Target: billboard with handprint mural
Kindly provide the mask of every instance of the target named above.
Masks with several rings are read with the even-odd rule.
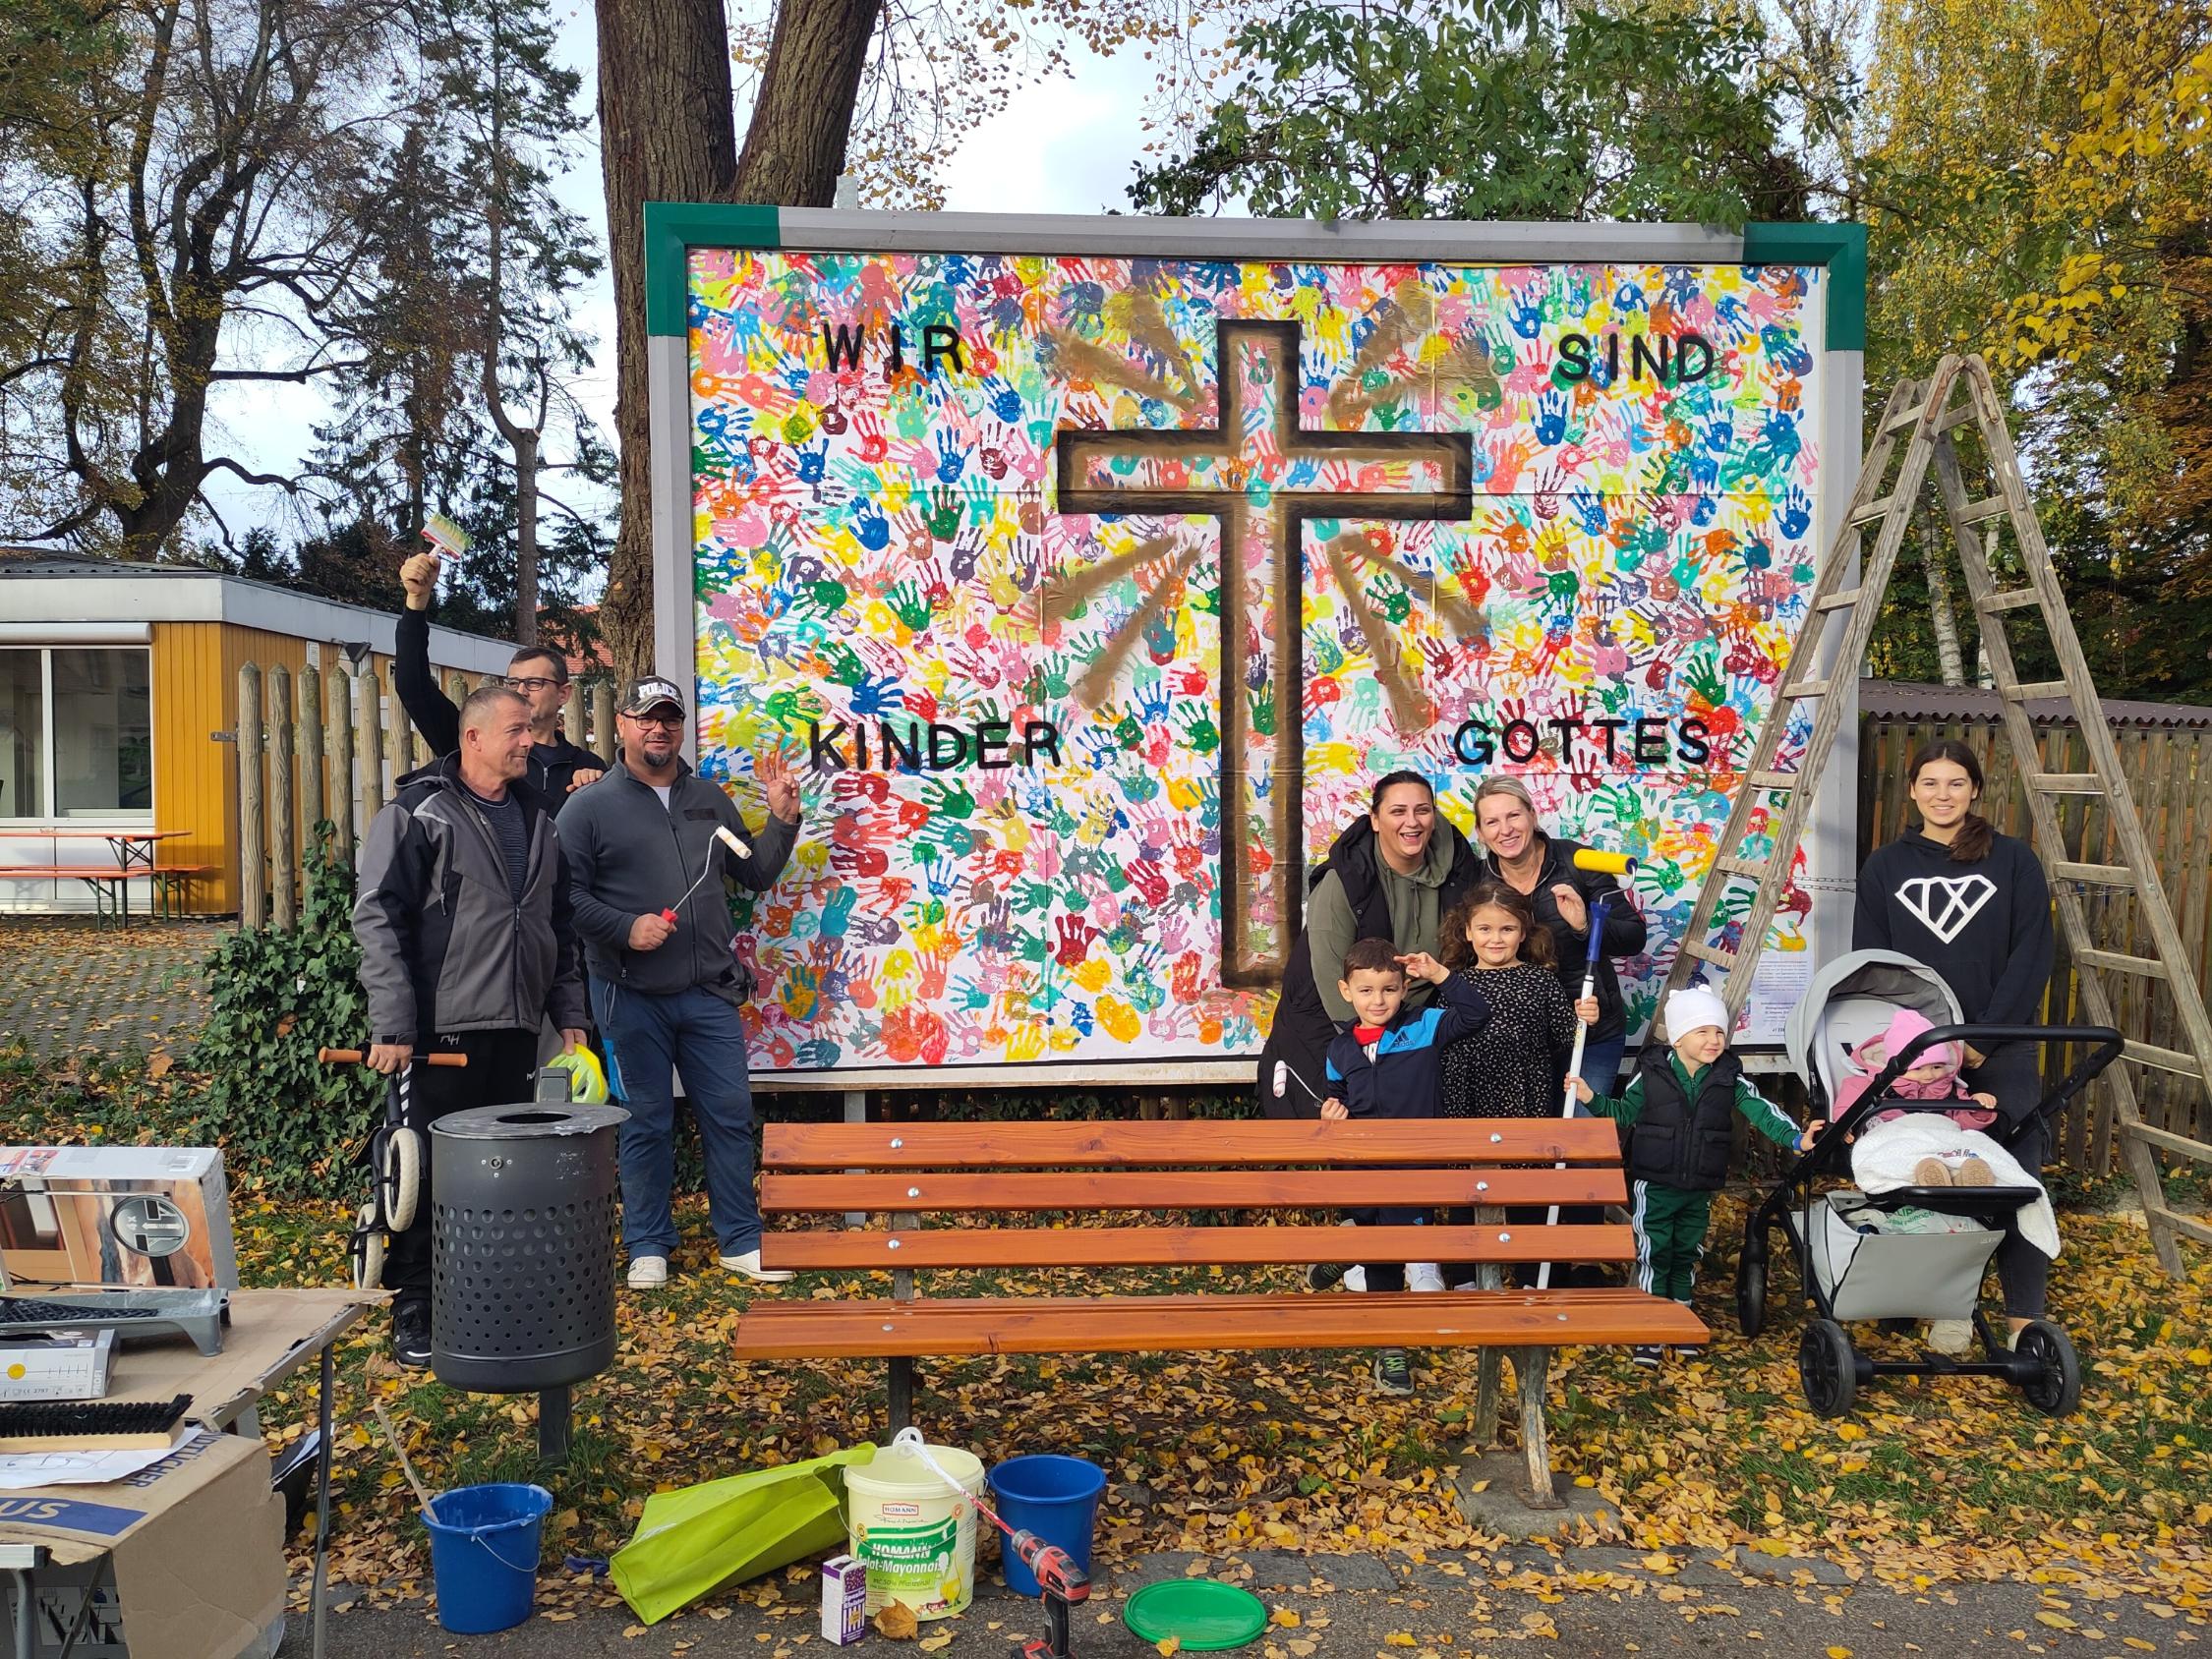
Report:
[[[1553,829],[1635,854],[1656,958],[1632,965],[1631,1013],[1643,1016],[1702,877],[1810,590],[1831,465],[1823,452],[1825,266],[1622,257],[1545,262],[1082,253],[798,246],[786,214],[782,247],[689,246],[682,267],[691,613],[700,770],[746,794],[752,755],[781,741],[805,765],[807,825],[789,870],[748,915],[756,1065],[765,1072],[1225,1058],[1258,1050],[1312,862],[1385,771],[1420,770],[1463,829],[1476,781],[1498,769],[1525,779]],[[1782,961],[1803,948],[1808,896],[1793,892],[1776,927]]]

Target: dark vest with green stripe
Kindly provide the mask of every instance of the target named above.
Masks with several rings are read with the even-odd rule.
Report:
[[[1640,1067],[1644,1093],[1642,1111],[1631,1129],[1624,1160],[1629,1177],[1677,1190],[1714,1191],[1723,1186],[1731,1159],[1735,1091],[1743,1070],[1736,1055],[1724,1053],[1706,1072],[1695,1101],[1690,1101],[1672,1066],[1670,1049],[1655,1043],[1647,1046]]]

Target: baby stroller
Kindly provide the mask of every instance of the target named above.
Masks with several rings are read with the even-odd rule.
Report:
[[[1748,1219],[1736,1278],[1738,1321],[1746,1337],[1757,1337],[1766,1321],[1771,1233],[1784,1233],[1813,1314],[1798,1346],[1800,1381],[1810,1408],[1827,1418],[1848,1411],[1860,1387],[1886,1375],[1992,1375],[2017,1387],[2036,1409],[2062,1417],[2076,1408],[2080,1390],[2079,1362],[2065,1331],[2045,1319],[2028,1325],[2008,1350],[1978,1308],[1988,1266],[2019,1211],[2043,1197],[2035,1185],[1905,1186],[1872,1196],[1851,1185],[1815,1190],[1825,1175],[1851,1180],[1851,1136],[1884,1108],[1925,1109],[1925,1102],[1884,1099],[1897,1079],[1945,1042],[1965,1042],[1987,1053],[2002,1041],[2082,1045],[2085,1056],[2035,1110],[2054,1116],[2123,1052],[2121,1033],[2107,1027],[1970,1026],[1962,1023],[1955,998],[1935,971],[1893,950],[1861,950],[1842,957],[1818,973],[1785,1027],[1786,1052],[1813,1091],[1814,1116],[1825,1117],[1850,1068],[1849,1051],[1884,1032],[1900,1008],[1911,1008],[1934,1026],[1887,1059],[1858,1100],[1792,1163]],[[1982,1356],[1956,1359],[1931,1351],[1913,1359],[1877,1359],[1853,1346],[1845,1323],[1865,1321],[1971,1320]],[[1907,1209],[1978,1223],[1970,1231],[1902,1231]],[[2019,1133],[2001,1121],[1986,1132],[2002,1146]]]

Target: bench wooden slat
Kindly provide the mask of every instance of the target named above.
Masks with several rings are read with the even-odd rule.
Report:
[[[1626,1179],[1617,1168],[1497,1170],[1320,1171],[1099,1171],[1057,1173],[917,1173],[906,1174],[764,1173],[760,1183],[760,1208],[770,1214],[875,1212],[1032,1212],[1037,1211],[1317,1208],[1443,1204],[1582,1205],[1626,1204]]]
[[[1360,1121],[1116,1121],[969,1124],[769,1124],[763,1138],[763,1159],[768,1168],[786,1170],[920,1170],[956,1166],[1016,1169],[1033,1167],[1348,1165],[1401,1167],[1454,1162],[1475,1165],[1567,1162],[1617,1165],[1620,1153],[1616,1129],[1606,1118],[1364,1120]]]
[[[1515,1227],[1218,1227],[946,1229],[895,1231],[853,1230],[764,1233],[761,1248],[764,1267],[802,1271],[1206,1265],[1284,1265],[1317,1261],[1625,1262],[1636,1259],[1634,1235],[1625,1225],[1535,1225]]]
[[[1629,1289],[1310,1295],[1184,1295],[1011,1299],[758,1303],[739,1316],[733,1340],[737,1356],[747,1359],[1305,1348],[1699,1343],[1711,1334],[1690,1310],[1666,1298]]]

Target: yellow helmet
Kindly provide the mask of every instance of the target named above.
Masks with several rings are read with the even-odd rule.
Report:
[[[610,1100],[606,1074],[596,1055],[586,1047],[561,1053],[545,1062],[545,1069],[570,1072],[570,1099],[573,1104],[602,1105]]]

